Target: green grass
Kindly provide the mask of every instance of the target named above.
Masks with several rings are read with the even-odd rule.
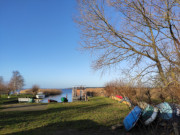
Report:
[[[129,111],[128,107],[126,105],[118,103],[117,101],[113,101],[112,99],[101,97],[95,97],[90,99],[90,101],[86,102],[61,103],[56,103],[48,104],[48,109],[46,110],[41,111],[25,112],[0,112],[0,134],[49,134],[56,131],[61,130],[70,129],[83,130],[92,129],[90,130],[95,130],[101,127],[108,128],[113,125],[118,123],[122,123],[123,120]]]

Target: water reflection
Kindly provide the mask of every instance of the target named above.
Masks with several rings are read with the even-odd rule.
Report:
[[[62,89],[62,94],[61,95],[49,96],[48,97],[43,99],[41,102],[44,103],[48,103],[48,99],[52,99],[58,101],[56,102],[61,102],[61,97],[66,97],[66,93],[67,94],[68,102],[72,102],[72,89]]]

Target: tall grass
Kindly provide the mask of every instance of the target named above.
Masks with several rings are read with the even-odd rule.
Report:
[[[58,89],[39,89],[38,92],[43,92],[44,94],[49,96],[50,95],[57,95],[62,94],[62,91]]]
[[[104,88],[86,88],[86,92],[88,93],[92,93],[94,97],[95,96],[104,96],[105,95],[105,91]]]
[[[180,86],[170,86],[166,88],[166,92],[163,88],[154,87],[156,88],[151,88],[140,86],[136,86],[132,84],[123,82],[124,81],[119,81],[115,80],[115,81],[108,82],[105,86],[105,90],[106,96],[110,96],[119,95],[126,97],[128,97],[135,103],[139,101],[145,101],[151,104],[154,100],[156,104],[158,100],[160,102],[167,101],[173,102],[180,103]]]
[[[48,96],[51,95],[58,95],[62,93],[62,91],[58,89],[39,89],[38,92],[42,92],[46,95]],[[32,89],[28,89],[20,91],[20,94],[33,94],[33,93]]]

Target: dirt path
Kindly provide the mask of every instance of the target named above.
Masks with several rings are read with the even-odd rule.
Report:
[[[31,111],[46,110],[47,108],[47,104],[10,104],[8,105],[4,105],[0,106],[3,108],[0,110],[1,112],[12,111]]]

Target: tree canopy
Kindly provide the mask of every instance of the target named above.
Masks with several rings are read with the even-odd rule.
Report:
[[[168,86],[172,81],[177,81],[177,78],[173,77],[173,73],[180,71],[180,37],[179,33],[180,27],[180,2],[177,0],[90,0],[78,0],[78,4],[79,14],[75,20],[80,27],[81,31],[81,35],[83,48],[94,51],[93,52],[98,56],[93,66],[96,69],[100,69],[113,66],[111,65],[120,65],[124,61],[131,63],[131,68],[141,67],[141,71],[138,73],[138,76],[143,77],[149,74],[153,75],[155,77],[159,76],[161,81],[164,86]]]
[[[11,90],[13,91],[20,90],[24,85],[24,79],[20,73],[19,71],[13,71],[13,74],[9,84]]]

